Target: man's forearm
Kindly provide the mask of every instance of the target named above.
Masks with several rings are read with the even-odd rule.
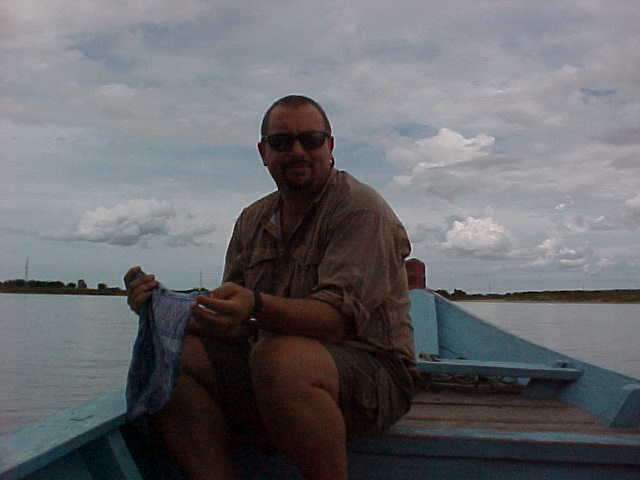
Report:
[[[350,320],[329,304],[318,300],[310,299],[292,299],[265,294],[261,294],[263,305],[261,312],[255,314],[259,328],[282,334],[304,336],[330,341],[339,341],[348,333]]]

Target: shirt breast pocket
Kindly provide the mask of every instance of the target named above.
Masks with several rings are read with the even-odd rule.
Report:
[[[300,249],[294,253],[295,269],[295,278],[291,285],[291,296],[294,298],[303,298],[311,294],[315,289],[319,282],[319,277],[318,272],[322,257],[321,251],[316,248],[310,248],[308,249]]]
[[[252,254],[245,269],[245,284],[246,288],[258,290],[267,293],[273,293],[276,286],[274,277],[276,268],[277,252],[275,249],[257,249]]]

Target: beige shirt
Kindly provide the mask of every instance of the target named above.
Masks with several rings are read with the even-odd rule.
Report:
[[[410,254],[410,244],[405,229],[389,206],[379,194],[344,171],[333,170],[325,186],[291,236],[288,246],[284,244],[278,219],[281,199],[278,191],[266,196],[244,209],[237,221],[227,252],[224,279],[269,294],[290,298],[308,298],[322,301],[331,305],[352,321],[345,343],[369,351],[387,351],[412,364],[414,360],[413,330],[408,313],[409,305],[404,259]]]

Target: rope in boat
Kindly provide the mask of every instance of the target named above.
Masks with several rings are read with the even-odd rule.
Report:
[[[470,391],[492,393],[505,393],[518,394],[523,391],[523,386],[519,384],[516,378],[500,376],[472,375],[458,375],[439,373],[420,373],[417,382],[417,386],[420,390],[439,391],[448,390],[469,392]],[[419,358],[432,362],[439,362],[439,356],[421,352]],[[464,356],[456,359],[465,360]]]

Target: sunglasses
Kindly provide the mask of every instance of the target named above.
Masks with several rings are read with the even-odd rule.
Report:
[[[322,131],[310,131],[306,132],[302,132],[296,135],[286,133],[267,135],[262,136],[262,142],[267,142],[271,148],[279,152],[289,152],[291,149],[295,140],[299,141],[302,147],[306,150],[313,150],[322,146],[326,139],[330,137],[330,134]]]

